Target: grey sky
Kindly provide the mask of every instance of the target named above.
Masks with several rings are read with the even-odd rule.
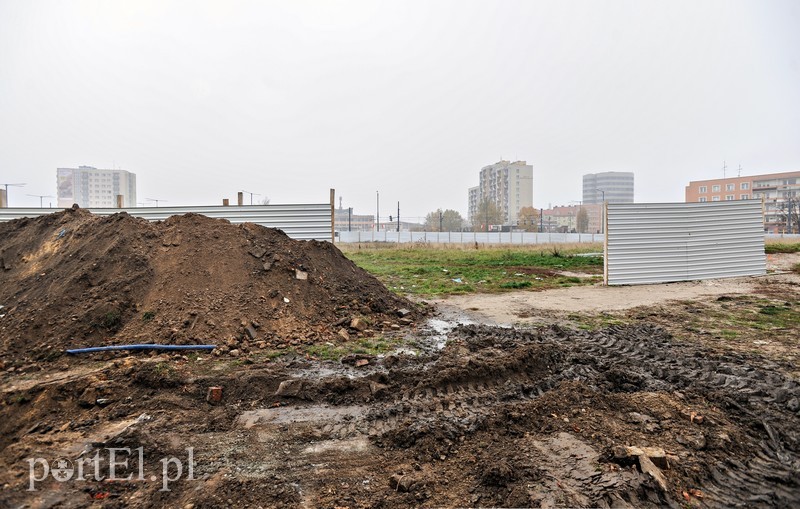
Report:
[[[26,188],[10,189],[10,206],[38,206],[39,200],[25,194],[55,194],[55,167],[86,165],[121,168],[137,173],[139,202],[148,197],[168,200],[167,205],[215,204],[243,189],[268,195],[274,203],[325,202],[332,186],[357,213],[374,213],[376,190],[380,191],[382,217],[401,202],[402,216],[421,216],[437,207],[457,209],[466,215],[467,188],[477,184],[477,170],[500,159],[524,159],[533,165],[535,207],[580,200],[583,173],[614,170],[636,172],[636,201],[681,201],[688,180],[721,177],[724,159],[732,175],[741,163],[745,174],[800,170],[800,1],[687,1],[365,2],[99,1],[95,2],[0,0],[0,182],[28,182]]]

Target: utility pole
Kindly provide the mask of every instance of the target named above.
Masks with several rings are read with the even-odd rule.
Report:
[[[25,183],[12,183],[10,184],[1,184],[6,187],[5,188],[6,206],[9,207],[10,205],[10,199],[8,191],[8,187],[22,187],[26,185]]]
[[[352,231],[351,225],[352,217],[352,207],[349,207],[348,212],[348,231]],[[340,207],[341,209],[341,204]]]
[[[249,194],[250,196],[250,204],[252,207],[253,203],[253,197],[254,195],[261,196],[260,194],[246,191],[243,190],[242,193]]]
[[[164,201],[162,202],[168,201],[163,199],[158,199],[146,198],[147,201],[155,202],[155,206],[158,207],[160,202]]]
[[[443,213],[440,209],[439,214],[439,232],[442,232],[443,230]]]
[[[604,229],[603,211],[605,207],[605,191],[602,189],[596,188],[596,190],[601,192],[602,194],[602,206],[600,210],[600,221],[601,229],[600,233],[601,233],[605,234]]]
[[[400,230],[400,203],[398,200],[397,209],[397,231],[399,234]]]
[[[379,231],[380,227],[379,218],[379,191],[376,191],[376,231]]]
[[[40,208],[43,208],[43,198],[47,197],[48,198],[53,198],[53,196],[51,195],[38,195],[28,194],[27,196],[35,197],[39,197],[40,199]]]

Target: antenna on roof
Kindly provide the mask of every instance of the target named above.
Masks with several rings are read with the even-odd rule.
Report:
[[[726,170],[727,168],[726,161],[723,161],[723,178],[726,178]]]
[[[740,163],[738,167],[738,172],[737,176],[740,177],[741,177],[741,175],[742,167]]]

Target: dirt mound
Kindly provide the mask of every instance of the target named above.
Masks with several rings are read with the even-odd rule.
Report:
[[[81,209],[71,209],[34,219],[22,219],[0,224],[0,329],[1,333],[0,355],[29,356],[33,361],[54,358],[67,348],[126,343],[216,344],[246,353],[250,348],[297,345],[382,329],[410,320],[398,318],[407,311],[413,316],[414,305],[388,291],[381,283],[347,259],[331,243],[293,240],[280,231],[251,224],[236,225],[192,213],[153,223],[121,213],[101,218]]]

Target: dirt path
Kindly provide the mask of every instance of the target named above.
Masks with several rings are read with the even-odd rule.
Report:
[[[521,291],[498,294],[480,294],[460,295],[430,301],[436,306],[460,310],[478,322],[502,325],[509,325],[521,323],[542,322],[548,311],[588,313],[618,311],[644,306],[649,306],[676,301],[689,301],[701,298],[725,295],[740,295],[753,293],[755,289],[771,283],[800,283],[800,275],[788,272],[791,267],[800,262],[800,253],[772,255],[768,258],[768,275],[760,277],[735,278],[634,286],[605,286],[601,284],[590,286],[578,286],[537,292]]]

